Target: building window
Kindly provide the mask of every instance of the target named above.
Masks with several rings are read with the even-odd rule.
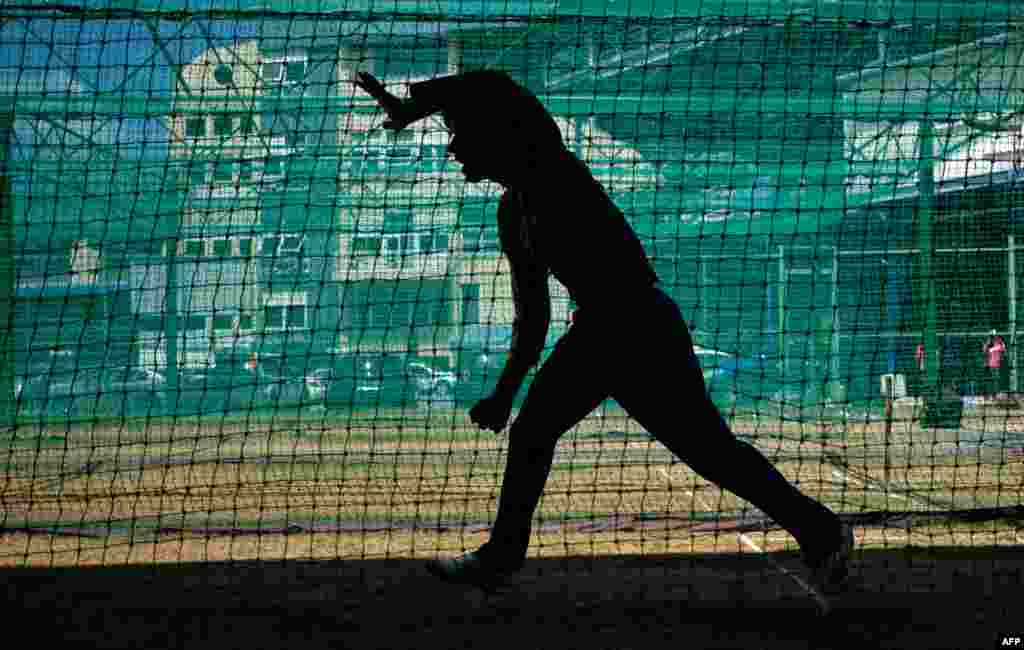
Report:
[[[215,314],[213,318],[213,329],[216,331],[230,331],[234,329],[234,314]]]
[[[220,161],[214,165],[214,183],[230,183],[233,179],[233,171],[234,165],[232,162]]]
[[[261,76],[265,85],[291,85],[300,83],[305,79],[307,64],[307,59],[303,56],[288,56],[269,60],[262,64]]]
[[[486,206],[468,205],[464,207],[460,217],[460,229],[462,236],[462,245],[463,251],[468,253],[481,252],[497,252],[500,247],[496,216],[496,206],[490,203]]]
[[[428,252],[439,253],[447,252],[449,247],[449,233],[436,232],[435,233],[423,235],[421,241],[421,249]]]
[[[206,135],[206,121],[205,117],[190,117],[186,119],[185,137],[202,137]]]
[[[399,281],[385,281],[377,280],[352,284],[345,300],[350,307],[346,312],[346,326],[368,329],[400,331],[411,327],[451,325],[451,305],[447,280]]]
[[[265,308],[265,325],[267,329],[274,330],[284,330],[307,329],[307,309],[305,304],[294,304],[292,305],[267,305]]]
[[[271,235],[264,237],[262,247],[263,255],[270,257],[290,255],[295,255],[301,253],[305,237],[304,235]]]
[[[443,171],[448,161],[448,150],[447,145],[423,145],[421,155],[425,162],[424,167],[429,170],[437,172]]]
[[[403,297],[397,296],[391,307],[390,320],[390,325],[394,327],[405,329],[412,321],[413,308],[415,299],[407,299]]]
[[[137,314],[135,317],[135,325],[137,330],[141,332],[162,332],[165,328],[165,323],[162,315],[158,314]]]
[[[262,68],[261,75],[265,84],[272,84],[277,83],[281,80],[283,69],[283,64],[279,61],[271,61],[263,63]]]
[[[382,238],[382,251],[384,259],[391,263],[395,263],[399,262],[403,255],[402,241],[403,235],[384,235]]]
[[[283,158],[268,158],[264,164],[264,176],[273,177],[279,177],[283,176]]]
[[[448,298],[448,286],[446,281],[433,281],[427,280],[417,285],[414,300],[414,316],[413,324],[417,326],[441,326],[450,324],[450,302]]]
[[[232,115],[228,114],[219,114],[214,117],[214,132],[217,137],[227,137],[233,134],[234,126],[234,120]]]
[[[262,113],[261,118],[262,132],[267,135],[274,136],[283,135],[287,129],[284,116],[276,110],[267,110]]]
[[[363,257],[379,255],[381,248],[381,238],[378,236],[358,236],[353,238],[352,243],[352,251],[353,255]]]
[[[185,328],[186,332],[206,332],[207,317],[203,315],[188,315],[185,320]]]
[[[265,229],[275,231],[281,229],[283,225],[284,213],[284,209],[282,204],[277,202],[265,202],[261,207],[261,222]]]
[[[238,184],[243,184],[251,182],[253,179],[255,168],[252,160],[241,160],[238,164],[239,173]]]
[[[462,319],[463,325],[476,325],[480,323],[480,284],[464,284],[462,287]]]
[[[418,148],[414,146],[397,144],[388,146],[385,151],[386,158],[389,171],[394,172],[405,170],[409,171],[413,170],[419,161],[419,155]]]
[[[278,255],[298,254],[300,253],[305,239],[304,235],[281,235],[278,247]]]
[[[369,327],[382,328],[386,328],[391,326],[391,309],[393,304],[389,298],[382,300],[378,300],[371,302],[369,314],[370,318]]]
[[[405,233],[413,230],[414,219],[411,210],[391,210],[386,213],[384,219],[384,231],[390,233]]]
[[[396,263],[406,257],[428,252],[430,248],[424,248],[424,244],[429,247],[433,240],[431,234],[424,237],[419,234],[409,233],[401,234],[386,234],[381,236],[384,259],[392,263]]]
[[[246,114],[241,118],[240,127],[241,135],[250,135],[256,132],[256,124],[254,116],[251,114]]]
[[[184,241],[183,250],[183,254],[187,256],[202,256],[204,253],[204,241],[200,239],[188,239]]]
[[[233,82],[233,70],[231,66],[226,64],[219,64],[214,70],[213,77],[220,85],[227,86],[231,85]]]
[[[305,305],[294,305],[286,307],[286,315],[287,327],[290,329],[305,329],[307,326],[307,310]]]
[[[194,186],[204,185],[206,182],[207,164],[202,162],[196,162],[192,161],[189,166],[189,170],[190,184]]]
[[[261,115],[262,132],[274,140],[279,140],[287,147],[295,149],[302,148],[308,145],[316,145],[319,141],[322,129],[312,117],[302,118],[296,114],[275,110],[266,110]]]
[[[213,257],[227,257],[231,255],[231,240],[227,239],[217,239],[213,241]]]
[[[353,237],[351,251],[354,256],[361,257],[377,256],[383,254],[389,262],[396,262],[404,257],[417,254],[436,253],[447,252],[449,245],[449,235],[445,233],[396,233],[381,235],[361,235]]]
[[[248,237],[239,239],[239,249],[241,257],[252,257],[254,252],[253,249],[253,239]]]
[[[305,77],[306,63],[304,60],[293,60],[287,62],[285,68],[285,81],[289,83],[299,83],[303,81]]]

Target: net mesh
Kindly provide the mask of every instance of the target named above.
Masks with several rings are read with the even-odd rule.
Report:
[[[0,564],[46,565],[289,557],[420,557],[473,548],[485,537],[499,491],[507,441],[473,427],[466,411],[493,388],[510,343],[513,309],[509,270],[496,238],[497,185],[466,183],[446,152],[448,134],[439,119],[417,123],[398,136],[385,132],[375,103],[348,81],[354,71],[370,71],[400,94],[407,83],[477,67],[501,68],[535,92],[555,116],[567,146],[586,162],[637,231],[667,291],[689,319],[708,389],[738,435],[754,444],[802,489],[853,522],[865,547],[1020,545],[1023,426],[1020,405],[1018,191],[1024,81],[1020,9],[1010,2],[745,2],[663,3],[512,2],[212,3],[141,1],[52,6],[6,3],[0,9],[0,226],[3,323],[0,451]],[[743,532],[758,531],[763,549],[791,548],[794,542],[765,516],[678,463],[610,400],[563,437],[537,519],[531,553],[550,556],[738,550]],[[574,307],[565,289],[552,280],[553,318],[545,354],[571,324]]]

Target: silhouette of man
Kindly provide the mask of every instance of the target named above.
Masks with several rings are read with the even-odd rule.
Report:
[[[577,307],[572,324],[538,372],[509,433],[509,449],[497,514],[488,542],[479,549],[456,558],[430,561],[427,569],[444,580],[489,589],[522,567],[528,548],[532,518],[547,479],[558,438],[611,396],[641,425],[698,474],[755,505],[795,536],[813,579],[822,589],[836,589],[845,581],[853,533],[831,510],[796,490],[757,449],[735,437],[708,396],[687,325],[675,303],[657,287],[657,277],[635,232],[584,163],[565,147],[557,125],[538,99],[502,72],[481,70],[411,84],[409,99],[396,98],[368,73],[358,73],[352,81],[373,96],[388,115],[383,127],[396,130],[439,111],[451,134],[449,150],[470,183],[487,179],[504,186],[497,216],[501,246],[510,266],[515,314],[511,349],[494,391],[469,411],[474,424],[499,433],[508,423],[514,399],[528,371],[539,361],[550,321],[549,274],[563,283]]]

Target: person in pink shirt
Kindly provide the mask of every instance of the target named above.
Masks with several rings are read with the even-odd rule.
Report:
[[[923,394],[924,388],[926,382],[925,365],[925,349],[923,343],[917,343],[915,350],[915,362],[914,371],[911,377],[912,380],[911,395],[916,396]]]
[[[990,335],[983,345],[984,363],[986,368],[988,392],[995,397],[1002,389],[1002,383],[1001,379],[1003,359],[1006,349],[1006,345],[1003,339],[998,334],[994,328],[990,333]]]

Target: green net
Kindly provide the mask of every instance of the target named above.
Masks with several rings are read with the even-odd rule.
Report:
[[[495,224],[499,187],[466,183],[447,153],[448,133],[437,118],[390,135],[374,102],[348,81],[354,71],[370,71],[400,94],[409,82],[480,67],[502,69],[533,90],[555,116],[567,146],[586,162],[637,231],[663,284],[690,322],[708,389],[736,432],[768,455],[789,479],[855,524],[864,546],[1020,544],[1024,412],[1020,404],[1018,205],[1024,117],[1024,12],[1012,2],[785,2],[714,0],[703,2],[199,2],[142,0],[53,6],[6,3],[0,9],[0,285],[3,291],[0,565],[298,557],[422,557],[473,548],[486,536],[500,486],[507,440],[476,430],[466,411],[493,388],[512,338],[513,295]],[[678,464],[611,400],[567,433],[559,447],[530,552],[545,555],[738,549],[733,531],[761,530],[764,550],[792,547],[792,541],[760,513]],[[563,287],[551,282],[553,317],[545,353],[570,326],[574,307]]]

